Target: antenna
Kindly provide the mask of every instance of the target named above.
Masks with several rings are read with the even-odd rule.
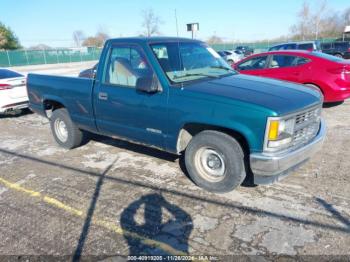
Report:
[[[179,66],[179,70],[181,70],[182,60],[180,50],[180,44],[179,35],[178,24],[177,11],[176,9],[174,10],[175,14],[176,27],[177,35],[177,40],[178,52]],[[181,83],[181,88],[183,88],[183,83]]]
[[[177,15],[177,11],[175,8],[174,13],[175,11],[175,15],[176,27],[177,37],[179,37],[178,22]]]

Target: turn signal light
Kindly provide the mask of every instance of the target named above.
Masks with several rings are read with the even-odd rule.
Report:
[[[268,136],[269,140],[277,140],[279,132],[279,121],[271,121],[270,124],[269,132]]]

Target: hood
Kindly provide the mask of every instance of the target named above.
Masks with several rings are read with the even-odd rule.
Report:
[[[278,115],[282,115],[294,112],[318,104],[322,103],[322,95],[317,91],[305,86],[289,82],[240,74],[204,82],[196,83],[185,87],[186,90],[217,96],[257,105],[273,111]]]

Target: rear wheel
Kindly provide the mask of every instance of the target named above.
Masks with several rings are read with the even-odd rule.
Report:
[[[185,162],[187,170],[192,180],[199,186],[209,191],[214,192],[222,193],[230,191],[239,186],[243,181],[246,175],[245,171],[243,150],[238,142],[232,137],[224,133],[216,131],[203,131],[193,137],[186,149],[185,154]]]
[[[57,143],[61,146],[65,148],[70,149],[80,146],[83,142],[84,138],[84,132],[79,129],[72,121],[67,110],[65,108],[61,108],[53,111],[52,115],[50,119],[50,124],[53,135]]]
[[[339,54],[335,54],[336,57],[343,58],[343,56],[342,55],[338,53]]]

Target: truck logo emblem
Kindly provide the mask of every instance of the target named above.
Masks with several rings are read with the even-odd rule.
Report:
[[[162,134],[162,131],[157,129],[150,128],[146,128],[147,131],[150,132],[160,134]]]

